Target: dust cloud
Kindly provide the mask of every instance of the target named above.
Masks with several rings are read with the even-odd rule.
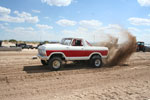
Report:
[[[113,66],[121,64],[123,64],[132,54],[133,53],[136,51],[136,37],[131,34],[131,33],[126,30],[120,30],[122,31],[118,34],[120,34],[122,38],[120,39],[122,39],[126,40],[122,43],[119,43],[118,41],[120,38],[118,38],[111,35],[108,35],[108,41],[106,42],[102,42],[95,44],[98,46],[103,46],[108,47],[109,51],[108,56],[105,62],[106,64],[106,66]]]

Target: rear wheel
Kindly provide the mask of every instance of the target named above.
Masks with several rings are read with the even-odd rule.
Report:
[[[54,57],[50,59],[48,63],[48,67],[51,68],[49,69],[55,71],[60,69],[62,66],[62,59],[59,57]]]
[[[100,56],[93,56],[91,59],[91,65],[95,68],[100,68],[102,65],[102,60]]]
[[[142,51],[145,52],[145,46]]]

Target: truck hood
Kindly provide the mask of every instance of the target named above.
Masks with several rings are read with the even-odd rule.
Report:
[[[69,46],[65,45],[59,44],[45,44],[38,47],[38,49],[53,50],[61,50]]]
[[[66,45],[58,44],[45,44],[41,46],[48,47],[59,47],[57,46],[61,47],[59,46],[64,46]]]

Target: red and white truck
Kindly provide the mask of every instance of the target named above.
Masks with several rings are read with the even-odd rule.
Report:
[[[43,65],[47,65],[51,70],[56,70],[60,69],[62,65],[62,61],[80,61],[82,60],[89,61],[92,66],[97,68],[102,66],[102,59],[107,57],[108,53],[108,48],[106,47],[99,47],[93,46],[87,41],[83,39],[79,38],[65,38],[58,44],[45,44],[38,47],[38,56],[41,60],[41,62]]]

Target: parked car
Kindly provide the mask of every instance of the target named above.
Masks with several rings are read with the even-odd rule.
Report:
[[[23,49],[31,49],[35,48],[31,45],[27,45],[26,43],[20,43],[15,45],[17,46],[15,47],[21,47]]]
[[[26,43],[18,43],[20,44],[16,43],[16,47],[21,47],[23,50],[26,46]]]
[[[63,38],[60,44],[45,44],[38,47],[38,56],[41,60],[41,62],[43,65],[47,65],[51,70],[59,70],[62,66],[62,61],[86,61],[90,62],[90,64],[94,67],[98,68],[102,66],[102,59],[107,57],[108,53],[108,48],[106,47],[97,47],[93,46],[87,41],[83,39],[79,38]]]
[[[138,41],[136,44],[136,50],[137,52],[141,51],[145,52],[145,47],[144,42]]]

